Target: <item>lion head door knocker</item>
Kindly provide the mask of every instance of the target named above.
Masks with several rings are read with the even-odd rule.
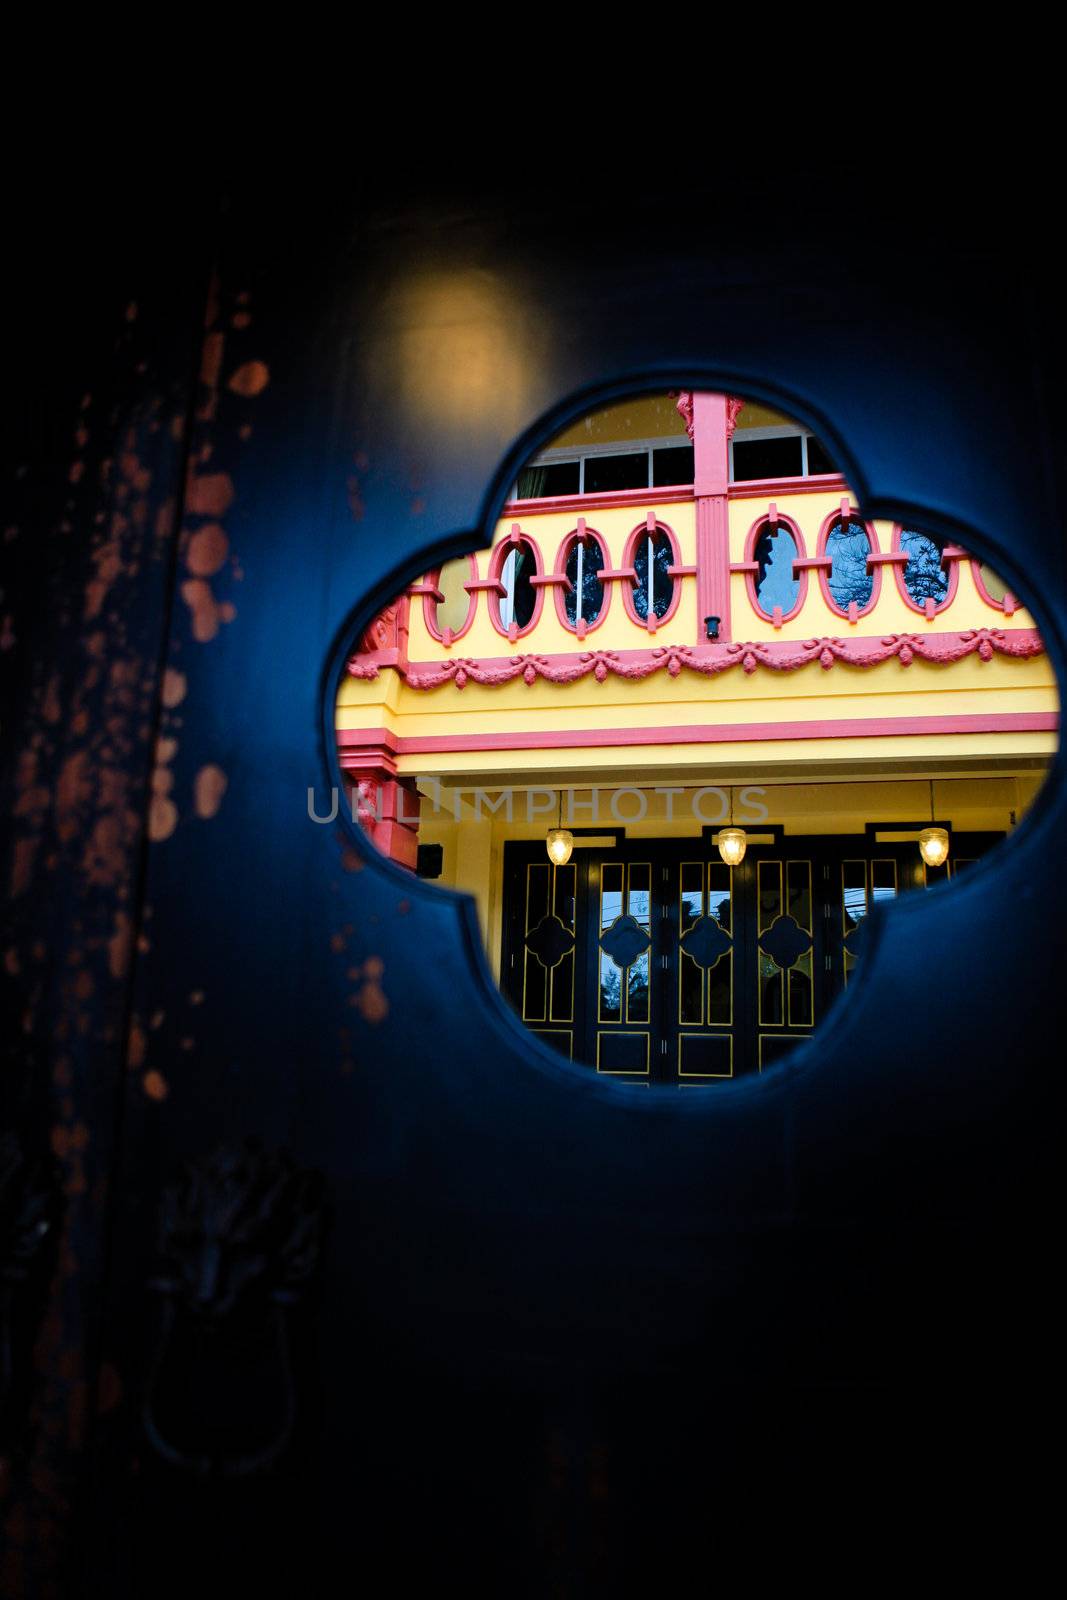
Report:
[[[281,1457],[292,1437],[298,1409],[298,1381],[294,1371],[291,1321],[305,1297],[319,1260],[326,1210],[324,1182],[318,1174],[297,1168],[286,1156],[249,1140],[221,1148],[186,1169],[180,1180],[166,1191],[162,1206],[159,1246],[163,1267],[149,1285],[164,1299],[157,1348],[149,1370],[143,1415],[147,1435],[158,1454],[171,1464],[203,1475],[234,1477],[265,1471]]]

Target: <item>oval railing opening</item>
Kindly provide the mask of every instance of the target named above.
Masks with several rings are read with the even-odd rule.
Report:
[[[1034,799],[1057,743],[1058,698],[1054,672],[1032,618],[994,570],[962,548],[913,525],[868,518],[817,438],[787,417],[730,396],[686,393],[635,398],[591,413],[553,440],[519,475],[489,547],[421,575],[369,626],[346,665],[336,709],[338,747],[354,814],[378,848],[407,869],[474,896],[491,968],[518,1017],[547,1044],[600,1073],[641,1083],[705,1086],[769,1068],[813,1032],[861,963],[867,919],[875,904],[961,874],[1013,831]]]

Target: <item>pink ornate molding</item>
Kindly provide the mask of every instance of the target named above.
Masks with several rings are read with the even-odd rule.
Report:
[[[692,391],[680,391],[677,396],[676,409],[683,419],[688,437],[692,442],[694,435],[694,404]]]
[[[350,798],[353,817],[384,856],[412,870],[416,869],[420,800],[414,781],[409,777],[398,774],[394,742],[385,730],[374,730],[366,737],[340,739],[342,765],[352,786]]]
[[[359,655],[353,658],[379,666],[393,666],[402,672],[406,670],[408,658],[409,616],[410,598],[405,593],[375,616],[362,635],[358,647]]]
[[[401,635],[407,631],[407,608],[406,601],[402,596],[383,609],[372,621],[362,635],[359,648],[365,654],[400,649]]]
[[[557,685],[575,682],[590,676],[600,683],[613,676],[634,682],[664,671],[676,678],[683,668],[708,677],[740,667],[748,675],[762,667],[775,672],[795,671],[815,661],[826,671],[838,663],[861,668],[873,667],[895,658],[905,668],[916,658],[945,665],[975,654],[985,662],[997,655],[1027,659],[1044,653],[1044,643],[1035,629],[1006,630],[985,628],[961,632],[924,635],[908,634],[846,639],[826,636],[801,642],[767,641],[690,646],[675,645],[628,651],[598,650],[556,655],[523,654],[507,658],[466,658],[408,665],[399,669],[412,689],[429,690],[453,684],[460,690],[468,683],[491,687],[522,679],[530,687],[540,679]],[[350,676],[364,680],[377,678],[380,668],[377,662],[355,654],[346,665]]]
[[[684,420],[687,434],[691,441],[694,439],[694,396],[692,391],[682,391],[677,394],[676,409]],[[732,438],[744,401],[738,397],[726,396],[726,439]]]

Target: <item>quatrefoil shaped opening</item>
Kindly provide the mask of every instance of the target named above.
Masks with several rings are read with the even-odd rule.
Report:
[[[530,949],[545,968],[555,968],[574,947],[574,935],[557,916],[546,913],[532,930],[526,934],[524,943]]]
[[[868,968],[872,914],[898,898],[965,874],[1016,826],[1036,797],[1056,741],[1059,696],[1045,645],[1020,596],[954,529],[869,513],[840,467],[841,453],[809,427],[759,400],[680,388],[617,399],[555,429],[511,478],[499,516],[463,553],[424,567],[361,631],[346,657],[336,715],[338,749],[364,835],[403,870],[474,897],[491,970],[516,1014],[545,1043],[597,1071],[638,1072],[610,1062],[651,1062],[650,1080],[673,1082],[719,1081],[726,1055],[734,1077],[763,1071],[767,1027],[806,1036]],[[929,869],[918,855],[918,832],[933,822],[952,836],[947,864]],[[747,855],[733,870],[717,855],[716,833],[730,822],[748,834]],[[573,836],[567,863],[549,861],[544,836],[560,822]]]
[[[733,939],[723,928],[717,918],[711,915],[701,915],[681,939],[680,948],[703,969],[714,967],[723,955],[733,949]]]
[[[600,946],[620,970],[630,966],[649,949],[651,938],[648,930],[641,926],[632,915],[627,914],[617,918],[610,927],[600,937]]]
[[[810,932],[800,927],[791,915],[785,914],[778,917],[771,926],[760,935],[758,942],[760,947],[780,969],[786,970],[794,966],[798,959],[812,947],[813,939]]]

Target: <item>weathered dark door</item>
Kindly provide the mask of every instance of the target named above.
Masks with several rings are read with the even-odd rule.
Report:
[[[12,228],[27,282],[8,298],[10,411],[3,618],[5,797],[13,821],[3,971],[8,1019],[3,1112],[25,1151],[4,1161],[5,1295],[19,1303],[20,1394],[16,1443],[5,1444],[4,1576],[49,1596],[90,1584],[110,1594],[328,1592],[338,1576],[425,1593],[447,1580],[491,1596],[656,1591],[670,1556],[692,1558],[684,1588],[728,1571],[731,1544],[772,1564],[775,1584],[841,1562],[853,1587],[890,1550],[964,1580],[1010,1559],[1013,1582],[1056,1516],[1033,1421],[1054,1409],[1060,1115],[1063,762],[1016,839],[943,893],[900,895],[860,958],[872,976],[785,1074],[747,1072],[717,1093],[646,1091],[573,1066],[522,1031],[490,980],[471,907],[374,859],[355,828],[310,821],[306,790],[341,783],[330,727],[341,663],[374,612],[428,565],[483,545],[523,460],[595,403],[637,387],[735,390],[793,414],[821,436],[870,516],[911,517],[991,561],[1033,609],[1059,669],[1064,659],[1062,294],[1044,194],[1018,192],[1039,138],[1009,172],[954,155],[924,123],[921,159],[894,174],[790,161],[792,202],[723,117],[661,116],[686,178],[664,193],[662,149],[641,179],[627,161],[592,190],[557,160],[488,194],[460,184],[412,199],[412,173],[382,171],[382,123],[353,133],[330,181],[253,178],[254,108],[226,206],[208,204],[209,162],[180,191],[112,156],[43,185],[39,216]],[[54,1157],[59,1175],[55,1255],[23,1273],[41,1172]],[[901,1002],[918,970],[938,976],[921,1014]],[[858,119],[828,79],[834,137]],[[596,137],[600,112],[566,122]]]

